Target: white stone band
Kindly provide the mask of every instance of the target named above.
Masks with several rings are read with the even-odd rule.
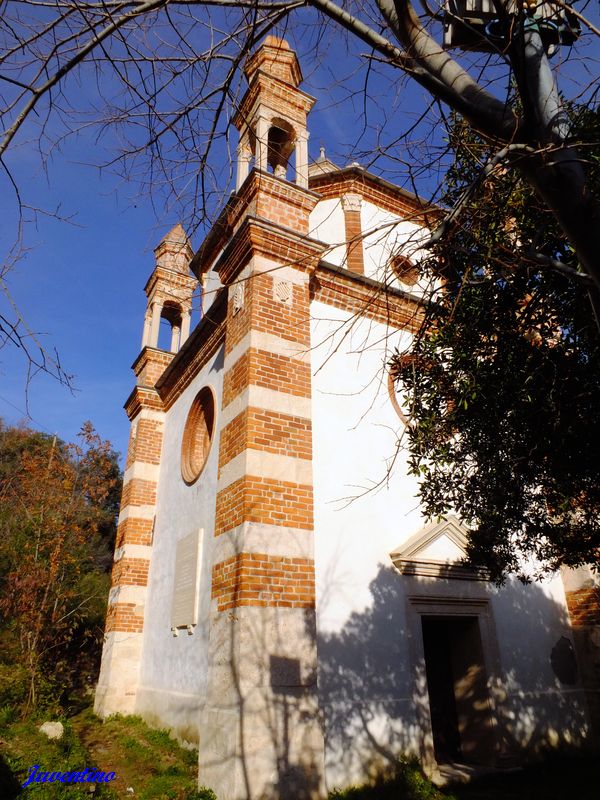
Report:
[[[250,476],[295,483],[303,485],[312,485],[312,461],[308,459],[302,459],[251,449],[246,449],[221,468],[217,488],[218,492],[245,476]]]
[[[230,402],[221,412],[221,430],[243,411],[250,407],[272,412],[288,415],[310,420],[312,416],[312,402],[310,397],[301,397],[260,386],[250,385]]]
[[[214,540],[213,563],[219,563],[243,552],[256,553],[261,553],[272,556],[294,557],[310,559],[314,559],[314,535],[312,530],[308,530],[257,523],[246,522],[220,535]]]

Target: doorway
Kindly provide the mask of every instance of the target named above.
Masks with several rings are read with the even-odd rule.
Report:
[[[427,683],[435,758],[438,763],[449,763],[453,762],[487,765],[494,763],[494,743],[493,724],[478,616],[444,616],[422,615],[421,619]]]

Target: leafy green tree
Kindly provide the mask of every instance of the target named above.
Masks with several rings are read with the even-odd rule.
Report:
[[[392,366],[404,392],[411,419],[408,430],[412,472],[420,478],[420,494],[427,512],[433,516],[455,511],[472,530],[469,551],[472,560],[489,568],[497,580],[510,571],[532,578],[563,565],[597,564],[600,545],[600,336],[589,294],[591,283],[578,277],[575,253],[546,207],[519,176],[498,166],[481,182],[481,166],[489,157],[489,146],[456,122],[451,142],[457,158],[449,177],[446,201],[453,206],[465,206],[465,215],[435,247],[424,267],[438,287],[427,309],[425,320],[411,353],[397,354]],[[576,113],[593,187],[598,187],[600,176],[600,114],[584,109]]]
[[[109,581],[108,572],[116,527],[116,512],[121,480],[116,454],[109,443],[100,439],[89,422],[82,427],[79,444],[66,444],[58,439],[23,428],[0,427],[0,629],[5,667],[13,667],[26,677],[25,708],[35,705],[41,700],[60,701],[93,677],[98,660]]]

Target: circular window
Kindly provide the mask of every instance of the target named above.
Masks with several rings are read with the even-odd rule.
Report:
[[[406,414],[399,403],[396,388],[396,378],[394,373],[390,370],[388,373],[388,381],[387,385],[389,397],[393,408],[397,415],[405,426],[409,426],[409,415]]]
[[[406,256],[398,254],[392,257],[391,262],[392,269],[396,277],[404,284],[410,286],[414,286],[418,280],[419,274],[417,266]]]
[[[204,387],[196,396],[190,409],[184,429],[182,444],[181,470],[183,478],[186,483],[191,484],[197,480],[205,465],[210,449],[213,437],[215,418],[215,399],[213,391],[208,387]]]
[[[410,408],[408,409],[401,404],[401,391],[397,392],[397,385],[400,374],[403,369],[411,368],[415,363],[415,355],[410,352],[403,352],[397,354],[393,364],[388,368],[388,381],[387,385],[389,397],[393,408],[399,418],[405,426],[412,425],[411,414]]]

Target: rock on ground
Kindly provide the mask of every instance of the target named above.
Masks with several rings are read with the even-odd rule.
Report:
[[[53,722],[47,721],[40,726],[39,731],[44,734],[50,739],[61,739],[64,733],[64,725],[60,722]]]

